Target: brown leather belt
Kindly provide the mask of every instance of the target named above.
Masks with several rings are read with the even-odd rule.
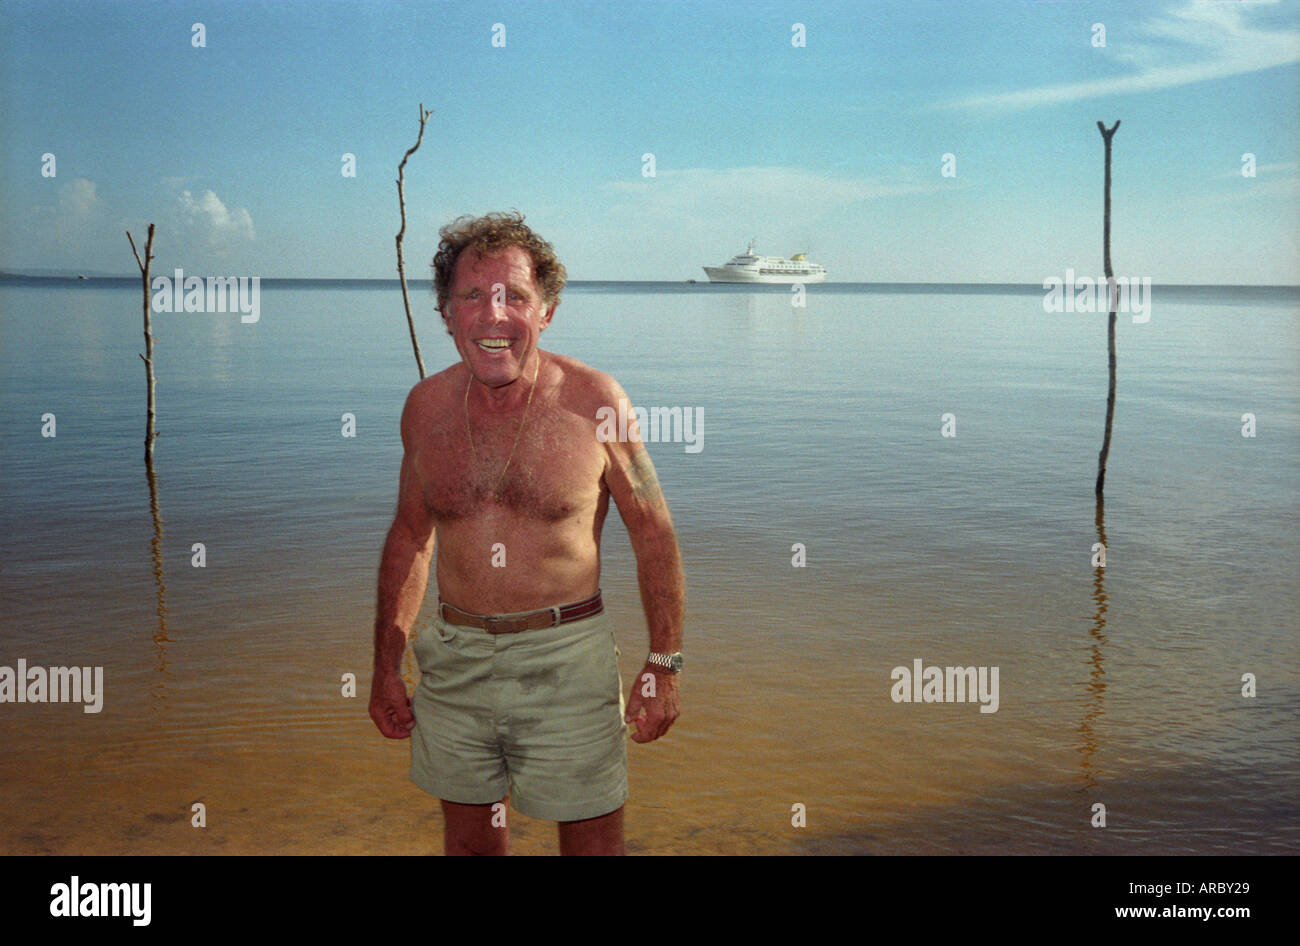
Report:
[[[439,597],[439,614],[448,623],[479,628],[493,634],[506,634],[558,626],[598,614],[604,610],[600,589],[595,594],[584,600],[565,605],[504,616],[485,616],[463,611],[444,602]]]

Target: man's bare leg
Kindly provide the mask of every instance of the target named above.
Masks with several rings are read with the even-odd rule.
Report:
[[[623,809],[621,805],[617,810],[602,816],[584,820],[558,823],[560,848],[560,854],[566,856],[581,855],[604,856],[625,854]]]
[[[441,804],[444,817],[444,851],[447,856],[482,855],[508,855],[509,840],[508,825],[494,827],[491,822],[494,814],[492,810],[493,804],[471,805],[449,802],[442,799]]]

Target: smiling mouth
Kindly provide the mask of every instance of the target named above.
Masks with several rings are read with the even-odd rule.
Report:
[[[502,338],[486,338],[477,340],[476,344],[484,351],[495,352],[503,351],[511,347],[513,340]]]

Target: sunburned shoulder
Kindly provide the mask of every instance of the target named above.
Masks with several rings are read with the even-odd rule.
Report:
[[[466,372],[463,364],[456,363],[441,371],[423,379],[413,386],[407,396],[402,415],[402,426],[404,435],[409,425],[427,429],[430,423],[446,413],[446,405],[456,389],[458,379],[460,390],[464,388]]]
[[[457,361],[442,370],[421,380],[411,390],[411,395],[425,398],[449,391],[459,382],[462,387],[466,379],[467,369],[463,362]]]
[[[407,398],[407,409],[429,407],[440,404],[458,390],[463,391],[467,377],[467,370],[462,362],[456,362],[439,372],[423,379],[412,387]]]
[[[627,397],[622,388],[612,376],[568,356],[547,353],[548,359],[557,371],[559,376],[558,380],[562,388],[562,399],[572,407],[580,409],[594,418],[596,410],[600,407],[609,405],[616,406],[619,399]]]

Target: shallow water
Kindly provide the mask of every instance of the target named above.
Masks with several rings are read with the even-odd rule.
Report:
[[[1300,423],[1297,294],[1290,290],[1155,287],[1151,322],[1119,321],[1119,389],[1104,516],[1107,567],[1089,564],[1098,535],[1092,487],[1106,404],[1105,315],[1045,314],[1036,288],[810,287],[806,309],[792,308],[787,290],[748,292],[719,286],[573,285],[542,343],[614,374],[638,404],[703,409],[703,450],[650,444],[679,529],[689,586],[683,716],[664,742],[630,748],[629,848],[650,853],[1295,852],[1300,849],[1300,648],[1296,640]],[[0,665],[103,665],[106,683],[101,714],[64,704],[0,704],[0,851],[7,853],[418,853],[442,849],[438,804],[407,781],[408,747],[383,741],[366,716],[375,571],[396,494],[401,400],[416,376],[397,290],[264,284],[259,324],[220,314],[157,315],[161,608],[142,448],[144,417],[138,294],[131,285],[0,284],[0,457]],[[978,703],[894,703],[891,670],[923,664],[999,667],[998,712],[981,714]],[[631,551],[614,516],[606,527],[604,591],[619,632],[627,684],[646,646]],[[553,828],[512,814],[516,852],[554,853]],[[426,308],[420,336],[433,371],[455,355]],[[356,414],[357,438],[339,436],[343,412]],[[40,436],[43,413],[57,415],[57,437]],[[1089,826],[1095,803],[1107,807],[1106,829]],[[190,827],[194,803],[206,805],[207,827]],[[340,695],[345,673],[357,675],[357,697]],[[1257,436],[1241,437],[1244,413],[1256,415]],[[955,415],[956,437],[941,437],[942,414]],[[1257,676],[1257,696],[1241,696],[1244,673]],[[806,568],[791,567],[794,544],[806,547]],[[792,826],[793,805],[806,807],[806,827]],[[190,564],[201,541],[207,566]]]

